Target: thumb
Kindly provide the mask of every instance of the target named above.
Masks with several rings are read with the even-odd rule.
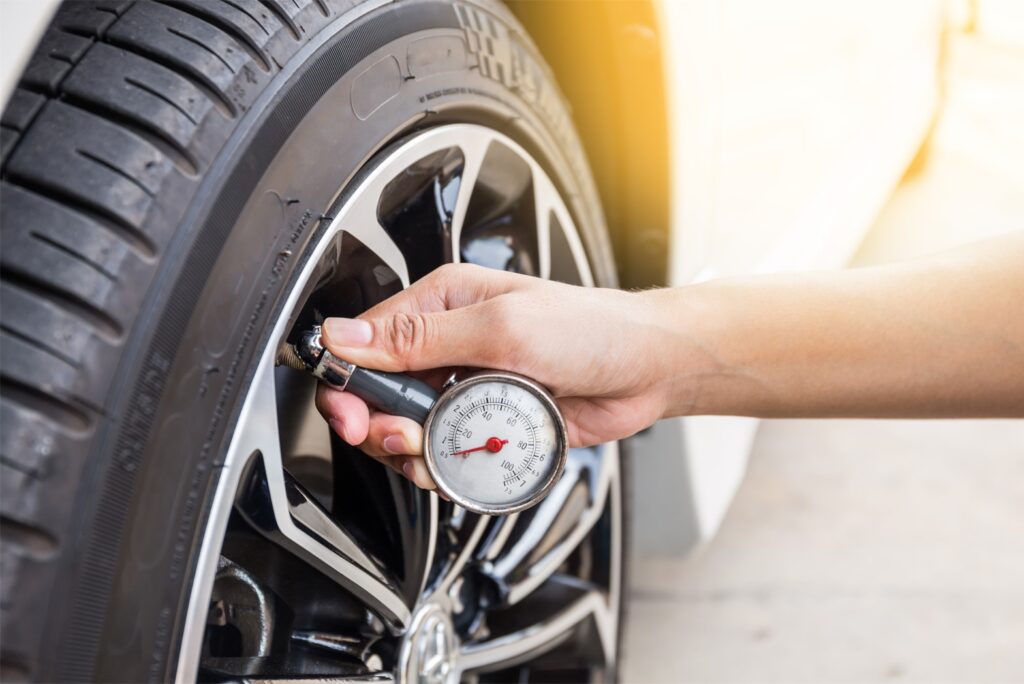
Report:
[[[489,301],[452,310],[433,312],[400,312],[364,319],[329,318],[322,325],[323,341],[332,354],[357,365],[373,369],[388,371],[422,370],[451,366],[493,366],[507,349],[508,343],[498,344],[500,340],[509,338],[497,334],[494,325],[493,307]]]

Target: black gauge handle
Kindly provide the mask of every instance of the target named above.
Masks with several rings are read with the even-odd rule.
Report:
[[[334,356],[322,343],[320,325],[315,327],[302,334],[294,347],[295,354],[305,368],[326,384],[334,388],[350,392],[362,399],[374,408],[390,414],[409,418],[423,424],[440,394],[428,384],[405,374],[366,369]]]
[[[401,373],[391,373],[356,367],[350,374],[345,390],[359,397],[375,408],[389,414],[406,417],[416,421],[422,425],[440,394],[426,383]]]

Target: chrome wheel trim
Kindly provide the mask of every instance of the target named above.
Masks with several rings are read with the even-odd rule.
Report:
[[[313,501],[302,501],[282,464],[276,405],[275,351],[287,333],[289,320],[333,238],[342,233],[350,234],[379,257],[407,288],[410,278],[405,256],[377,218],[378,201],[386,186],[396,175],[432,153],[456,147],[463,156],[464,170],[451,221],[452,258],[461,261],[460,241],[473,190],[491,143],[506,147],[530,167],[535,212],[539,277],[550,278],[552,266],[552,216],[561,228],[582,285],[594,285],[587,255],[567,207],[541,165],[513,140],[489,128],[470,124],[452,124],[424,131],[391,149],[348,193],[292,283],[246,393],[213,500],[190,593],[175,681],[196,681],[210,597],[229,517],[240,500],[239,485],[252,467],[263,467],[267,486],[262,500],[272,513],[272,524],[261,523],[260,532],[295,554],[359,598],[379,616],[392,634],[406,634],[428,605],[450,609],[461,572],[473,562],[498,586],[507,605],[516,605],[551,578],[595,526],[611,503],[609,591],[588,590],[546,619],[501,637],[461,645],[450,666],[451,677],[508,666],[544,653],[583,620],[594,619],[606,668],[614,667],[621,586],[621,494],[618,475],[618,446],[615,442],[588,450],[574,450],[562,479],[537,509],[534,523],[513,542],[512,533],[520,513],[495,521],[481,515],[462,549],[430,587],[425,586],[434,563],[438,528],[438,497],[430,494],[427,562],[416,605],[408,606],[386,570]],[[570,530],[513,581],[513,570],[521,569],[546,528],[558,524]],[[371,673],[354,677],[298,679],[294,681],[391,681],[389,673]],[[589,501],[574,517],[566,513],[567,502],[578,498],[582,482]],[[495,531],[485,540],[489,526]]]

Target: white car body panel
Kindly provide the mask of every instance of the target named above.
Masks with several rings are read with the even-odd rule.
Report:
[[[0,5],[0,102],[6,103],[17,82],[20,75],[53,14],[59,4],[59,0],[4,0]]]
[[[938,61],[943,22],[943,4],[934,0],[823,3],[816,0],[662,0],[658,6],[669,102],[671,193],[670,285],[678,285],[734,274],[836,268],[846,264],[924,142],[936,112],[938,89]],[[645,501],[642,506],[662,506],[662,518],[696,515],[696,534],[689,540],[665,539],[672,529],[636,532],[639,551],[681,550],[715,533],[743,475],[758,421],[749,418],[709,416],[667,421],[657,429],[674,431],[684,450],[692,501]]]

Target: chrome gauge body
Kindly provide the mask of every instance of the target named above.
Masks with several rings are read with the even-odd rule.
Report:
[[[454,502],[473,512],[498,515],[511,513],[530,507],[544,497],[561,475],[567,455],[567,441],[565,425],[553,399],[545,389],[525,377],[505,372],[485,371],[461,380],[444,392],[433,407],[424,425],[424,456],[429,470],[439,489]]]

